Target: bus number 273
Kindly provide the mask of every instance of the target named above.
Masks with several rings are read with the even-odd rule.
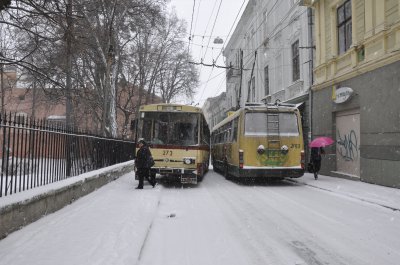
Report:
[[[163,153],[164,156],[169,156],[167,155],[172,156],[172,150],[164,150]]]

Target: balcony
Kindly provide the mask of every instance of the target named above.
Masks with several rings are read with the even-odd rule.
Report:
[[[286,88],[285,95],[285,100],[288,100],[303,95],[307,93],[307,89],[304,86],[304,81],[302,80],[298,80],[288,87]]]

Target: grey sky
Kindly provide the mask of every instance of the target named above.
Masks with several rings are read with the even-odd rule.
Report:
[[[249,0],[171,0],[170,7],[175,9],[178,17],[187,21],[188,35],[185,41],[189,42],[189,32],[191,27],[193,37],[190,47],[195,62],[201,62],[202,57],[205,64],[210,64],[218,58],[216,65],[225,65],[222,54],[220,54],[221,50],[227,42],[229,38],[228,34],[232,26],[239,11],[240,13],[236,21],[236,24],[248,1]],[[200,73],[200,84],[194,97],[194,102],[202,106],[205,100],[209,97],[213,97],[218,95],[226,90],[225,81],[225,69],[202,66],[198,66]],[[213,41],[218,36],[223,39],[224,44],[214,44]],[[183,103],[190,104],[190,102],[181,101],[176,103]],[[195,2],[195,8],[193,13],[193,6]],[[193,23],[192,20],[192,13],[193,15]],[[234,30],[233,27],[231,34]]]

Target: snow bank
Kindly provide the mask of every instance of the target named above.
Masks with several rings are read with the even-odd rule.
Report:
[[[26,225],[35,221],[43,216],[58,210],[104,185],[133,170],[134,164],[133,160],[123,163],[93,171],[84,174],[51,184],[8,196],[0,199],[0,239],[4,238],[10,233],[21,228]]]

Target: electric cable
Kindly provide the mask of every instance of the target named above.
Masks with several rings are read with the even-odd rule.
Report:
[[[233,28],[234,27],[240,13],[243,7],[245,2],[247,1],[245,0],[244,0],[237,14],[236,15],[234,22],[232,24],[227,36],[227,38],[229,37]],[[216,61],[217,61],[220,55],[221,55],[224,48],[224,45],[221,50],[216,59]]]
[[[212,11],[208,20],[204,33],[202,39],[202,47],[203,47],[204,36],[205,36],[210,22],[212,17],[213,12],[214,12],[217,1],[215,1],[213,7]],[[200,51],[200,56],[199,56],[202,61],[202,49]]]
[[[212,28],[210,36],[212,36],[215,26],[219,13],[222,3],[223,0],[221,0],[218,8],[217,13],[215,17],[215,18]],[[204,59],[207,53],[209,46],[209,45],[211,38],[208,39],[208,43],[206,49],[206,50],[203,57],[202,58]]]
[[[195,9],[196,1],[197,0],[193,0],[193,6],[191,19],[191,23],[189,35],[188,53],[189,55],[190,49],[190,43],[192,39],[191,35],[192,31],[193,19]]]

